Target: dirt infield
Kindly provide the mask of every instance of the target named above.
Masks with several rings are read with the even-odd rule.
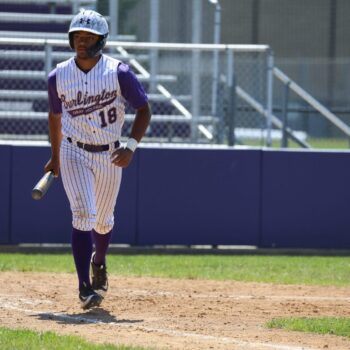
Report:
[[[71,274],[31,273],[19,273],[7,272],[0,274],[0,325],[14,328],[27,328],[43,331],[50,330],[62,334],[78,335],[93,342],[147,346],[154,349],[191,349],[195,350],[212,349],[268,349],[280,350],[323,349],[350,349],[350,339],[329,335],[319,335],[266,329],[264,323],[272,318],[288,316],[343,316],[350,317],[350,288],[273,285],[265,284],[224,281],[185,280],[151,278],[134,278],[110,277],[110,290],[101,307],[91,311],[82,311],[77,300],[76,276]]]

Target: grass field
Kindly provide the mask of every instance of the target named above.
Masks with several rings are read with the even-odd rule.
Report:
[[[179,278],[194,278],[220,280],[229,280],[272,283],[318,285],[326,285],[345,286],[350,285],[350,257],[324,256],[278,256],[230,255],[146,255],[139,254],[135,255],[109,255],[108,260],[109,273],[127,276],[145,276]],[[0,254],[0,271],[64,272],[75,272],[72,256],[68,254]]]
[[[146,348],[122,346],[116,346],[105,344],[99,345],[95,344],[91,344],[78,337],[72,336],[59,336],[52,332],[35,332],[27,330],[13,330],[5,328],[0,328],[0,349],[3,350],[66,350],[140,350],[146,350]]]
[[[350,319],[344,318],[334,318],[330,317],[328,318],[298,318],[280,319],[276,319],[271,321],[266,325],[270,328],[281,328],[293,331],[299,331],[316,333],[321,334],[332,334],[340,336],[349,337],[350,339]]]
[[[188,279],[228,280],[286,284],[294,284],[336,286],[350,286],[350,257],[328,256],[272,256],[264,255],[260,256],[246,255],[138,255],[109,255],[108,260],[109,273],[121,276],[145,276]],[[83,340],[75,337],[63,337],[50,333],[38,333],[26,331],[16,331],[3,328],[0,331],[0,349],[7,349],[116,349],[123,350],[140,348],[86,345]],[[71,254],[10,254],[2,253],[0,257],[0,271],[15,271],[75,273],[73,262]],[[324,334],[328,333],[342,336],[350,337],[350,320],[345,318],[291,318],[289,319],[274,319],[265,325],[270,328],[279,328]]]

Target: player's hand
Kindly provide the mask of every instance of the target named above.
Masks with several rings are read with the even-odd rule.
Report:
[[[56,177],[60,176],[59,175],[60,162],[59,159],[51,158],[50,159],[46,164],[44,168],[44,171],[47,172],[52,170],[54,172],[54,176]]]
[[[113,152],[111,156],[111,162],[115,165],[119,167],[125,168],[126,167],[130,164],[133,157],[133,153],[130,149],[126,148],[119,148]]]

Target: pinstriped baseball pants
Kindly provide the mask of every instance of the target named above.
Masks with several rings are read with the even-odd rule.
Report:
[[[79,148],[74,144],[69,143],[65,138],[63,138],[60,151],[61,173],[63,185],[69,201],[72,213],[72,224],[74,228],[84,231],[89,231],[93,229],[100,234],[106,234],[114,227],[114,210],[120,186],[122,174],[122,169],[112,164],[110,160],[110,156],[113,150],[102,152],[92,153]]]

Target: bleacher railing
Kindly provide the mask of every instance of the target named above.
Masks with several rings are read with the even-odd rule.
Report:
[[[268,66],[271,55],[269,47],[265,45],[208,45],[144,43],[109,41],[105,53],[129,63],[146,88],[151,102],[153,114],[152,123],[147,133],[146,140],[161,142],[172,142],[226,144],[231,140],[237,140],[228,134],[230,121],[235,113],[235,131],[246,128],[262,130],[267,130],[269,116],[272,112],[272,88],[268,83],[272,70]],[[4,138],[47,138],[47,105],[46,78],[50,70],[60,61],[74,54],[67,47],[67,40],[22,38],[0,38],[1,61],[0,78],[2,82],[0,90],[0,135]],[[228,78],[232,74],[240,85],[253,99],[261,104],[267,112],[267,118],[261,116],[259,112],[251,108],[243,101],[241,107],[229,110],[227,107],[229,98],[232,93],[232,77]],[[218,78],[216,112],[211,110],[212,92],[213,52],[219,52]],[[158,66],[150,71],[151,64],[149,58],[156,50]],[[127,108],[125,136],[133,116],[133,111]]]
[[[272,51],[267,45],[217,45],[193,44],[144,43],[117,41],[108,41],[105,53],[128,63],[133,69],[144,85],[149,97],[153,114],[152,121],[144,141],[189,143],[222,144],[230,145],[239,144],[263,146],[280,145],[283,135],[291,139],[299,147],[310,147],[309,130],[292,130],[283,123],[283,115],[278,116],[274,113],[273,98],[273,82],[275,69]],[[67,40],[53,39],[17,38],[0,38],[0,139],[48,139],[47,120],[47,102],[46,81],[48,73],[59,62],[70,57],[74,54],[68,47]],[[126,113],[126,121],[123,136],[127,136],[133,117],[133,111],[127,106]],[[213,72],[217,72],[216,89],[213,88]],[[150,61],[156,57],[157,66]],[[214,110],[212,104],[213,99],[217,102]],[[334,121],[327,118],[333,127]],[[214,60],[214,55],[218,55],[218,59]]]

